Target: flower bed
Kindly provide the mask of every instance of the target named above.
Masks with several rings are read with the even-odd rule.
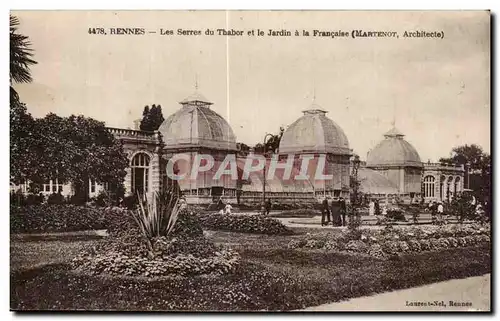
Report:
[[[289,229],[279,220],[262,215],[238,215],[230,214],[208,213],[199,215],[200,221],[203,227],[210,229],[240,232],[265,234],[274,235],[289,235],[294,233]]]
[[[108,251],[94,255],[82,254],[73,259],[72,266],[78,271],[83,271],[94,275],[101,274],[154,277],[153,276],[179,275],[183,276],[213,273],[221,274],[234,272],[240,263],[240,258],[237,252],[229,250],[222,250],[219,252],[215,252],[213,256],[204,258],[189,254],[164,255],[154,259],[149,259],[143,256],[128,256],[121,252],[113,251]]]
[[[356,233],[350,232],[346,232],[338,234],[326,233],[321,233],[298,238],[289,242],[288,247],[294,249],[300,248],[307,249],[316,249],[342,251],[354,253],[362,253],[381,258],[386,258],[392,255],[397,255],[403,253],[407,253],[427,251],[433,251],[451,248],[471,246],[490,243],[490,226],[473,225],[455,225],[443,227],[413,228],[388,228],[376,231],[372,230],[360,230]]]
[[[112,238],[102,242],[95,248],[83,252],[72,260],[72,266],[75,270],[93,275],[100,274],[138,276],[144,276],[148,277],[155,276],[178,275],[182,276],[213,273],[232,273],[239,267],[240,258],[238,253],[228,249],[220,248],[205,238],[198,217],[184,209],[179,215],[171,236],[167,237],[163,236],[156,239],[152,242],[154,257],[150,257],[142,235],[131,217],[124,210],[122,219],[117,219],[115,224],[111,224],[109,231]]]
[[[491,257],[486,249],[481,247],[453,248],[438,252],[428,252],[402,256],[401,260],[396,261],[375,259],[369,256],[361,257],[332,252],[322,253],[277,249],[250,248],[242,255],[244,264],[234,273],[222,276],[149,278],[135,277],[117,277],[113,278],[71,273],[65,265],[51,265],[28,270],[15,271],[11,273],[10,308],[14,310],[52,310],[173,311],[287,311],[395,290],[420,286],[431,283],[491,273]]]

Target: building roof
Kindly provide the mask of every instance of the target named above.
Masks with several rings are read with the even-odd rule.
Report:
[[[366,165],[368,167],[406,166],[422,167],[423,166],[419,155],[415,148],[403,138],[404,136],[397,128],[393,127],[391,130],[384,134],[385,138],[372,150],[368,153]]]
[[[286,129],[280,142],[279,153],[305,153],[309,152],[313,153],[317,152],[344,155],[350,155],[349,142],[342,128],[325,115],[328,113],[315,103],[308,109],[303,111],[304,115],[298,119]]]
[[[163,137],[165,148],[180,148],[193,146],[227,150],[236,150],[236,138],[232,129],[225,119],[210,108],[212,104],[202,94],[196,93],[179,102],[183,107],[173,114],[168,117],[162,124],[159,129]]]
[[[361,192],[368,194],[398,194],[398,188],[386,177],[382,174],[374,170],[367,168],[359,168],[358,173],[358,178],[360,181],[360,186]]]

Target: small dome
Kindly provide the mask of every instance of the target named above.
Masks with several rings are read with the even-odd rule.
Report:
[[[195,93],[179,103],[184,106],[166,119],[159,128],[161,134],[166,148],[178,148],[194,146],[225,150],[236,150],[236,138],[230,126],[224,118],[209,108],[213,104],[199,93]]]
[[[350,155],[349,143],[344,131],[333,121],[326,116],[326,111],[314,103],[310,109],[303,111],[304,115],[289,126],[284,133],[279,146],[279,153],[329,153],[341,155]]]
[[[410,143],[403,139],[404,135],[397,129],[394,127],[384,135],[386,137],[368,154],[367,159],[366,166],[369,167],[402,166],[407,166],[422,167],[422,163],[418,153],[414,147]]]

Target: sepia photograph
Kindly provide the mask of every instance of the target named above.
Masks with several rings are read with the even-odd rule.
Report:
[[[491,46],[492,14],[489,10],[432,11],[232,10],[78,10],[12,10],[10,20],[10,311],[299,312],[491,312],[492,247],[491,82]]]

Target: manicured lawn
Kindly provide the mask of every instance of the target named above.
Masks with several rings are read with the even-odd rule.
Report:
[[[392,260],[380,260],[372,257],[329,252],[296,250],[285,248],[291,236],[270,236],[214,231],[208,233],[208,238],[219,244],[226,244],[238,250],[243,257],[243,264],[239,271],[233,275],[184,278],[168,278],[153,280],[125,278],[110,278],[74,274],[64,263],[81,249],[99,241],[64,242],[60,241],[40,242],[11,242],[11,265],[24,268],[11,272],[11,309],[23,309],[150,310],[187,310],[191,311],[238,310],[292,310],[364,295],[421,285],[443,280],[479,275],[491,272],[489,248],[485,246],[458,248],[396,257]],[[42,267],[36,265],[43,262],[55,264]]]
[[[15,241],[11,240],[10,247],[10,266],[11,270],[24,269],[28,269],[42,265],[58,263],[64,263],[81,252],[84,249],[90,247],[95,244],[99,240],[76,240],[73,239],[69,240],[43,241]]]

